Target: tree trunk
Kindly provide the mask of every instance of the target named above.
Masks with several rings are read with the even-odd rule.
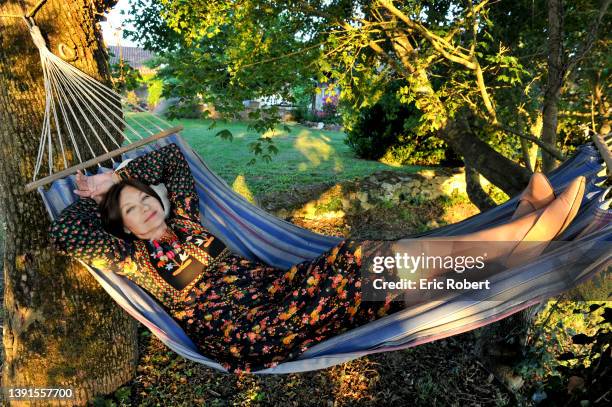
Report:
[[[466,189],[471,202],[477,206],[481,212],[483,212],[496,206],[495,202],[484,190],[480,182],[480,174],[473,168],[466,164],[465,167]]]
[[[523,385],[524,381],[517,367],[524,358],[525,353],[524,348],[527,342],[529,331],[537,314],[544,308],[546,302],[541,302],[501,320],[473,331],[474,339],[473,353],[478,358],[485,368],[510,389],[516,391]]]
[[[311,97],[311,113],[313,117],[316,113],[316,93],[313,93]]]
[[[611,124],[608,113],[609,109],[609,104],[606,99],[606,93],[603,88],[601,71],[597,71],[594,75],[593,82],[593,87],[592,94],[594,99],[594,103],[598,113],[601,118],[600,128],[598,130],[596,127],[592,129],[599,134],[606,135],[610,133],[611,129]]]
[[[111,392],[134,376],[137,358],[136,322],[114,303],[85,268],[55,253],[50,247],[48,237],[49,220],[41,199],[36,193],[24,193],[24,185],[32,179],[42,124],[45,98],[39,54],[22,19],[0,18],[0,210],[7,225],[4,266],[5,287],[4,304],[6,311],[3,336],[5,355],[1,383],[5,389],[17,387],[74,388],[75,397],[67,405],[83,405],[97,394]],[[109,74],[96,16],[93,6],[105,7],[110,5],[103,2],[48,0],[36,15],[36,21],[47,40],[50,50],[55,53],[60,42],[66,44],[76,52],[75,66],[96,78],[108,83]],[[0,4],[0,14],[22,14],[21,1],[9,0]],[[27,1],[28,8],[38,1]]]
[[[547,85],[544,97],[542,115],[543,119],[542,136],[542,141],[552,146],[556,146],[557,136],[558,114],[558,104],[565,71],[563,64],[563,13],[562,0],[548,0],[548,68]],[[556,167],[556,159],[546,151],[542,150],[542,171],[547,174]]]
[[[523,148],[524,160],[529,163],[528,168],[531,172],[541,171],[541,160],[538,160],[538,152],[541,148],[536,144],[530,142],[523,138],[520,139],[522,148]],[[541,112],[536,117],[535,121],[528,123],[529,134],[535,138],[539,138],[541,136],[542,126],[542,116]]]
[[[520,166],[496,151],[490,146],[475,135],[470,129],[466,119],[461,114],[457,114],[453,120],[447,122],[445,128],[438,132],[438,137],[446,141],[463,159],[466,165],[481,174],[492,183],[500,188],[511,197],[520,193],[529,182],[530,172],[527,168]]]
[[[522,191],[529,181],[530,171],[506,158],[476,136],[469,128],[464,118],[449,118],[449,114],[444,104],[435,91],[425,67],[416,62],[417,51],[403,34],[394,33],[392,45],[398,60],[392,58],[376,43],[372,42],[368,45],[376,52],[387,60],[406,79],[415,95],[418,108],[433,121],[438,130],[437,136],[448,143],[457,154],[461,155],[466,165],[474,169],[512,197]],[[481,88],[485,94],[487,89]],[[457,117],[462,115],[457,113]]]

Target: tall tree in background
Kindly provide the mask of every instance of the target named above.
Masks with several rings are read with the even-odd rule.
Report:
[[[568,75],[589,52],[597,38],[598,29],[610,5],[610,0],[603,0],[599,12],[591,17],[591,22],[584,34],[583,40],[574,47],[569,47],[569,53],[564,52],[568,47],[566,43],[564,22],[565,18],[564,5],[563,0],[548,0],[548,47],[547,80],[542,111],[543,119],[541,139],[549,145],[556,145],[557,141],[558,115],[560,97],[565,80]],[[553,155],[543,152],[543,171],[548,172],[556,166]],[[568,4],[577,13],[584,12],[575,4]]]
[[[532,142],[541,147],[546,164],[565,158],[555,136],[533,134],[534,123],[515,121],[519,109],[544,111],[544,129],[552,129],[560,90],[564,80],[594,43],[609,2],[581,1],[576,11],[583,26],[577,30],[578,36],[568,36],[561,51],[552,45],[559,43],[554,20],[546,26],[548,14],[540,14],[561,0],[504,2],[444,0],[440,1],[402,1],[294,0],[282,2],[262,0],[200,2],[195,0],[130,0],[134,8],[132,21],[137,28],[128,36],[165,55],[167,63],[166,71],[173,80],[168,88],[170,93],[187,99],[192,95],[201,95],[228,113],[241,108],[241,100],[262,95],[286,94],[293,79],[313,76],[337,82],[342,89],[342,98],[356,108],[376,103],[376,85],[384,81],[401,80],[406,83],[397,96],[406,103],[414,103],[422,113],[418,130],[435,133],[462,156],[472,178],[480,173],[511,196],[523,190],[534,167]],[[564,48],[577,56],[563,61],[573,61],[548,75],[532,68],[530,59],[520,59],[522,43],[508,44],[498,34],[513,30],[519,33],[534,19],[528,16],[536,10],[539,30],[531,29],[532,38],[527,39],[528,47],[547,45],[551,62],[557,59]],[[517,99],[516,91],[528,94],[527,102]]]
[[[495,23],[487,31],[511,51],[511,55],[523,63],[524,73],[523,85],[498,90],[500,120],[509,134],[520,132],[566,150],[587,141],[584,135],[584,126],[588,126],[594,132],[606,134],[610,131],[606,112],[610,109],[606,96],[607,79],[610,39],[603,34],[610,31],[610,19],[606,17],[610,0],[580,0],[569,2],[562,2],[558,0],[521,1],[497,3],[489,9],[489,19]],[[533,168],[538,146],[523,138],[521,145],[522,160],[529,168]],[[555,166],[558,157],[542,149],[542,168],[546,173]]]
[[[5,311],[3,341],[5,358],[3,367],[2,387],[72,387],[77,396],[71,403],[82,405],[96,394],[110,392],[131,378],[135,372],[137,356],[136,323],[114,303],[86,269],[51,250],[47,235],[49,220],[41,199],[35,192],[25,193],[24,186],[32,180],[42,124],[45,95],[39,54],[22,19],[0,16],[0,153],[0,213],[7,226],[4,265],[4,303]],[[57,54],[61,43],[68,61],[98,80],[109,83],[107,56],[102,44],[97,20],[99,15],[114,4],[114,0],[79,1],[73,0],[47,0],[36,14],[35,19],[47,41],[50,50]],[[39,1],[9,0],[0,2],[0,15],[22,15]]]

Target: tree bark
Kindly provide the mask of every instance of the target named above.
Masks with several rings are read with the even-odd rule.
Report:
[[[538,164],[538,152],[540,148],[536,143],[531,142],[521,136],[520,140],[521,144],[521,152],[526,165],[530,172],[536,172],[542,163]],[[542,117],[539,113],[534,122],[530,122],[527,127],[530,128],[529,135],[537,139],[541,135]],[[522,124],[523,121],[520,115],[519,119]]]
[[[480,174],[473,168],[468,165],[465,166],[466,188],[469,199],[473,203],[478,207],[481,212],[483,212],[496,206],[495,202],[484,190],[480,181]]]
[[[75,397],[65,405],[83,405],[97,394],[111,392],[134,376],[137,359],[136,322],[114,303],[85,268],[55,253],[49,245],[48,234],[49,220],[41,199],[36,193],[24,193],[24,185],[32,179],[42,124],[45,98],[39,54],[22,19],[0,18],[0,210],[7,225],[3,273],[5,283],[4,304],[6,311],[3,336],[5,355],[1,384],[6,388],[17,387],[74,388]],[[109,76],[106,52],[101,45],[101,37],[95,14],[113,4],[101,0],[90,2],[59,0],[48,0],[36,15],[36,20],[52,52],[56,52],[59,43],[65,43],[76,51],[75,66],[97,79],[108,83]],[[23,6],[21,1],[9,0],[0,4],[0,14],[19,14],[38,2],[33,0]],[[45,405],[62,403],[56,400],[39,402]]]
[[[445,127],[438,133],[438,137],[446,141],[463,159],[466,165],[481,174],[511,197],[520,193],[527,186],[531,174],[528,169],[517,164],[496,151],[472,132],[465,117],[458,113],[453,121],[448,121]]]
[[[602,119],[601,120],[600,129],[595,128],[592,130],[600,134],[605,135],[609,134],[611,130],[611,124],[608,113],[609,109],[609,104],[607,100],[606,94],[603,88],[602,80],[601,75],[601,71],[596,71],[593,80],[593,88],[592,93],[597,111]]]
[[[558,116],[558,103],[565,73],[563,58],[563,13],[562,0],[548,0],[548,68],[547,85],[544,97],[542,115],[543,119],[542,136],[542,141],[556,147],[557,136]],[[556,159],[552,156],[542,149],[542,171],[547,174],[556,167]]]

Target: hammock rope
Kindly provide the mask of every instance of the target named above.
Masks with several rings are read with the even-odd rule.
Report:
[[[150,113],[136,104],[128,102],[123,96],[61,59],[50,51],[40,30],[31,19],[25,19],[34,43],[38,49],[41,61],[45,93],[45,105],[43,122],[32,182],[25,187],[29,191],[82,169],[95,165],[101,168],[101,162],[109,158],[116,165],[115,157],[147,143],[174,133],[181,129],[181,126],[175,126],[158,116]],[[66,149],[66,145],[71,145],[79,164],[70,167]],[[37,181],[46,160],[49,174],[44,178]],[[124,117],[124,110],[139,111],[128,119]],[[62,156],[59,165],[64,167],[58,172],[55,154]],[[96,149],[101,149],[104,153],[100,155],[96,153]],[[127,142],[127,146],[122,146],[121,139]],[[59,152],[53,147],[59,143]],[[84,152],[80,145],[86,146]]]

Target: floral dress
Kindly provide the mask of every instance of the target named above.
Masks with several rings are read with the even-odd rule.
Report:
[[[171,215],[165,220],[169,228],[159,240],[120,239],[106,232],[103,227],[97,205],[92,199],[82,198],[67,207],[51,226],[50,235],[54,246],[61,252],[84,260],[100,269],[118,273],[130,279],[151,294],[177,322],[205,356],[215,360],[231,372],[249,372],[276,366],[280,362],[292,360],[317,343],[401,309],[403,303],[394,301],[390,294],[381,302],[362,302],[360,269],[362,245],[355,241],[345,240],[313,259],[294,265],[287,270],[277,268],[233,254],[222,242],[199,224],[198,197],[189,167],[179,148],[174,143],[133,160],[119,173],[123,178],[131,177],[149,184],[165,183],[171,205]]]

